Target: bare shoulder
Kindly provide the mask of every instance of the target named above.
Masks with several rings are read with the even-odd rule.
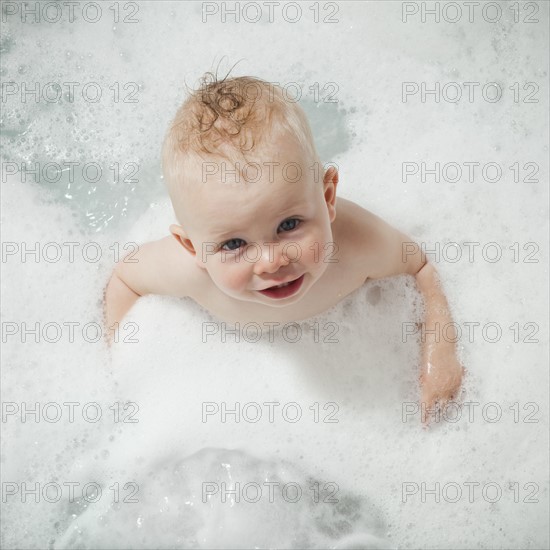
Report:
[[[346,246],[351,250],[350,260],[353,264],[355,269],[359,271],[367,278],[379,278],[409,272],[417,268],[402,259],[404,246],[411,241],[406,235],[386,222],[378,216],[350,200],[338,198],[334,231]],[[339,224],[335,225],[339,217]]]
[[[177,297],[191,296],[201,275],[193,257],[170,235],[159,240],[150,242],[140,245],[137,252],[126,257],[117,264],[116,271],[119,277],[133,290],[140,295],[153,294],[171,295]]]
[[[335,233],[343,244],[351,248],[356,255],[360,251],[365,253],[369,251],[374,251],[380,243],[381,234],[384,230],[384,226],[390,227],[376,215],[352,201],[339,197],[337,203],[337,213],[333,228]]]
[[[337,203],[337,215],[335,223],[340,219],[342,233],[349,237],[358,236],[358,232],[362,233],[366,231],[373,230],[381,220],[376,215],[350,200],[338,196]]]

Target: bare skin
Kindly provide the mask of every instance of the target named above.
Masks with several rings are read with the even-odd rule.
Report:
[[[300,321],[322,313],[364,284],[366,280],[405,274],[415,276],[426,305],[426,328],[451,323],[452,318],[434,266],[428,263],[418,247],[411,248],[411,239],[368,211],[349,200],[335,197],[339,173],[332,166],[323,174],[323,181],[316,182],[299,147],[288,138],[274,142],[275,153],[270,160],[284,166],[293,161],[303,166],[302,178],[291,183],[276,173],[262,173],[261,181],[252,183],[221,182],[217,175],[187,191],[185,205],[174,205],[182,225],[170,225],[171,236],[143,245],[135,255],[135,263],[119,262],[106,289],[105,311],[107,328],[119,322],[139,297],[149,293],[191,298],[221,320],[232,324],[252,322],[260,323]],[[429,422],[428,411],[456,397],[462,381],[463,369],[457,357],[454,343],[428,336],[423,346],[420,378],[422,385],[422,422]],[[283,298],[274,297],[260,291],[303,276],[301,286],[293,295]]]

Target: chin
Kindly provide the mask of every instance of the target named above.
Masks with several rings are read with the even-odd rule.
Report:
[[[303,295],[294,296],[287,298],[283,300],[271,300],[264,296],[262,300],[258,300],[258,302],[269,307],[276,308],[283,308],[296,303],[300,301]]]

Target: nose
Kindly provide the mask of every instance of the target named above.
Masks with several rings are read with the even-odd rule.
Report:
[[[283,253],[283,249],[281,243],[274,242],[276,243],[264,243],[264,246],[260,246],[261,253],[254,265],[254,273],[258,275],[264,273],[276,273],[281,268],[287,266],[290,262],[289,258]]]

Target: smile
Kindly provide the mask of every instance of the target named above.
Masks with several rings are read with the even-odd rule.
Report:
[[[288,297],[298,292],[302,284],[304,279],[304,274],[297,279],[293,281],[288,282],[259,291],[261,293],[265,296],[276,299],[280,299]]]

